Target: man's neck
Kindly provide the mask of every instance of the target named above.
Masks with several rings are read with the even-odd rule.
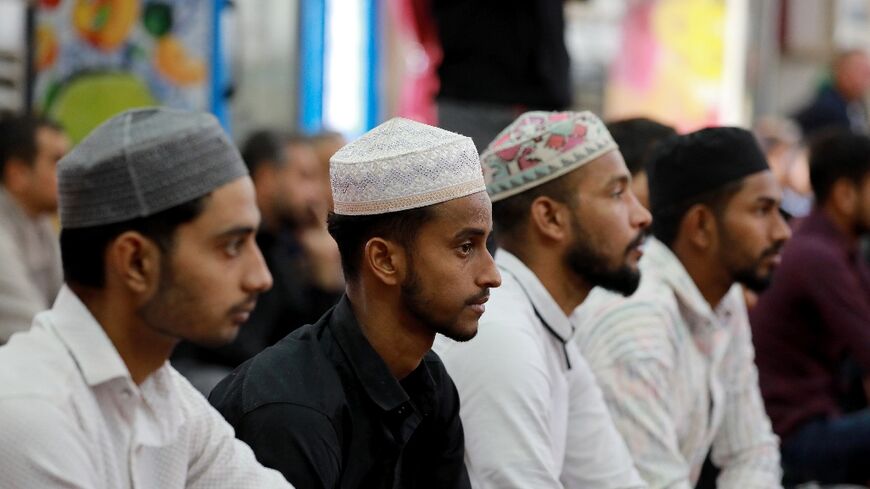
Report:
[[[124,307],[124,301],[109,297],[105,292],[89,288],[70,286],[104,330],[130,373],[132,379],[138,386],[167,361],[177,341],[150,328],[139,318],[133,309]]]
[[[431,348],[435,337],[435,333],[420,325],[416,319],[400,314],[398,306],[383,295],[367,293],[358,286],[348,285],[347,292],[354,314],[364,335],[372,347],[385,363],[395,378],[401,381],[417,368],[425,355]]]
[[[585,280],[573,273],[561,258],[563,254],[556,250],[541,250],[530,246],[525,249],[512,247],[506,250],[513,254],[528,268],[534,273],[547,291],[559,306],[567,317],[585,300],[592,288]]]
[[[5,188],[7,195],[13,204],[17,206],[25,216],[32,220],[38,219],[44,214],[39,209],[35,209],[27,200],[24,196],[12,192]]]
[[[711,309],[715,309],[734,283],[733,279],[721,265],[695,252],[676,247],[673,251],[696,286],[706,301],[710,305]]]

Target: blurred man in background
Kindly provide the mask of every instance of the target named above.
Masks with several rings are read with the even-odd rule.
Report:
[[[870,59],[864,50],[855,49],[842,52],[835,57],[831,70],[832,74],[831,79],[820,88],[812,101],[794,116],[806,137],[810,137],[819,130],[832,127],[844,128],[860,134],[867,134],[870,130],[870,123],[865,105],[865,97],[870,89]]]
[[[56,167],[58,161],[69,150],[70,142],[60,127],[52,122],[27,116],[9,116],[0,121],[0,271],[0,344],[5,343],[13,333],[28,329],[35,314],[51,306],[63,280],[57,236],[52,220],[58,206]]]
[[[439,127],[471,136],[478,148],[483,148],[522,113],[529,110],[564,110],[571,104],[570,61],[564,38],[564,0],[508,0],[499,2],[452,0],[429,0],[443,51],[443,58],[438,69],[440,88],[437,98]]]
[[[841,385],[841,373],[847,359],[856,362],[863,377],[866,392],[870,393],[870,268],[860,255],[858,243],[860,235],[870,232],[870,138],[841,130],[819,136],[811,145],[810,168],[812,185],[817,198],[815,209],[804,221],[784,249],[781,265],[769,290],[762,294],[751,315],[762,392],[775,430],[783,439],[782,452],[787,483],[808,482],[866,484],[870,479],[870,409],[844,414],[839,402],[846,386]]]

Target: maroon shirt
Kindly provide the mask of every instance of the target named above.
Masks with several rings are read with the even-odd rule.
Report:
[[[857,245],[851,244],[824,213],[817,208],[804,221],[783,250],[782,261],[771,286],[761,297],[750,313],[761,391],[775,432],[784,438],[810,419],[838,415],[839,368],[845,357],[850,356],[856,360],[866,374],[870,374],[870,268],[859,256]]]

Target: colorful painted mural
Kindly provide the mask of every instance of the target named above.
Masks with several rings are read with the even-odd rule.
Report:
[[[34,104],[39,111],[61,122],[76,142],[102,121],[127,108],[143,106],[163,105],[194,110],[209,109],[210,91],[209,69],[212,46],[213,0],[40,0],[37,13],[35,61],[36,72]]]

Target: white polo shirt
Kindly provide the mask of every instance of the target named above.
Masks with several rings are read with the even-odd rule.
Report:
[[[634,468],[629,452],[612,423],[600,391],[588,366],[571,339],[575,328],[532,271],[510,252],[499,250],[495,258],[503,279],[501,287],[493,290],[475,338],[465,343],[458,343],[439,336],[435,346],[457,387],[461,401],[461,414],[466,440],[466,462],[473,487],[477,489],[620,488],[646,487]]]

